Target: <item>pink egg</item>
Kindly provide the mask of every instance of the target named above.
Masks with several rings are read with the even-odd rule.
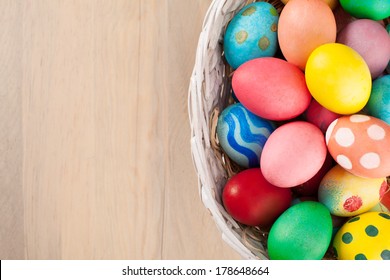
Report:
[[[274,131],[268,139],[263,149],[261,159],[262,172],[266,180],[276,186],[285,188],[297,186],[309,180],[320,170],[324,163],[327,153],[324,136],[319,128],[314,125],[307,122],[300,121],[296,121],[281,126]]]
[[[348,24],[339,34],[337,38],[337,42],[344,44],[352,48],[362,56],[369,68],[373,79],[377,78],[386,68],[390,59],[390,38],[384,26],[375,21],[367,19],[359,19]]]
[[[328,127],[333,121],[341,116],[341,115],[328,110],[322,106],[314,99],[313,98],[308,108],[305,112],[304,116],[307,121],[315,125],[320,128],[323,133],[325,133]]]
[[[378,178],[385,177],[390,175],[390,126],[382,120],[369,116],[358,114],[348,116],[343,116],[331,123],[326,132],[326,142],[330,153],[336,162],[345,169],[351,173],[357,176],[369,178]]]
[[[307,88],[303,72],[297,67],[283,60],[271,57],[261,58],[251,60],[241,65],[234,73],[232,80],[232,86],[238,100],[251,112],[263,118],[279,121],[291,119],[298,116],[306,110],[311,100],[311,96]]]

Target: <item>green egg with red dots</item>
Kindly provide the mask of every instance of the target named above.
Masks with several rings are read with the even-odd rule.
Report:
[[[355,176],[347,171],[339,165],[337,165],[328,171],[321,181],[318,191],[318,200],[328,208],[331,214],[343,217],[350,217],[358,215],[368,211],[380,202],[387,189],[387,182],[385,177],[381,178],[366,178]]]
[[[274,56],[278,48],[277,34],[279,15],[274,6],[266,2],[256,2],[246,6],[237,13],[228,25],[226,31],[224,38],[224,49],[225,57],[230,66],[235,69],[237,68],[242,64],[254,58],[266,57],[270,57]]]
[[[390,260],[390,214],[383,212],[368,212],[351,218],[339,229],[333,241],[333,250],[337,258],[341,260]]]

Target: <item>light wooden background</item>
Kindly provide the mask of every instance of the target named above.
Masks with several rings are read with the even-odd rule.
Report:
[[[204,15],[211,1],[207,0],[0,0],[0,259],[234,259],[240,257],[223,242],[211,218],[201,203],[197,188],[197,180],[191,159],[189,141],[190,133],[187,110],[187,90],[193,64],[197,41]]]

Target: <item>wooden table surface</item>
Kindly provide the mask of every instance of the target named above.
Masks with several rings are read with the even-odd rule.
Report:
[[[187,109],[187,92],[198,38],[203,18],[212,0],[0,0],[0,259],[238,259],[238,255],[224,243],[212,219],[201,203],[198,193],[197,180],[190,153],[190,132]]]

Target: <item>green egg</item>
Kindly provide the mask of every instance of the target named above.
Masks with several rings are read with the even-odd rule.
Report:
[[[275,222],[270,229],[268,240],[268,253],[271,260],[318,260],[323,258],[330,244],[332,235],[332,219],[329,211],[325,206],[318,202],[310,201],[305,201],[288,208]]]
[[[381,20],[386,18],[390,16],[390,0],[363,0],[365,1],[359,0],[360,1],[354,0],[340,0],[340,3],[344,10],[348,12],[351,15],[358,18],[365,18],[375,20]]]

